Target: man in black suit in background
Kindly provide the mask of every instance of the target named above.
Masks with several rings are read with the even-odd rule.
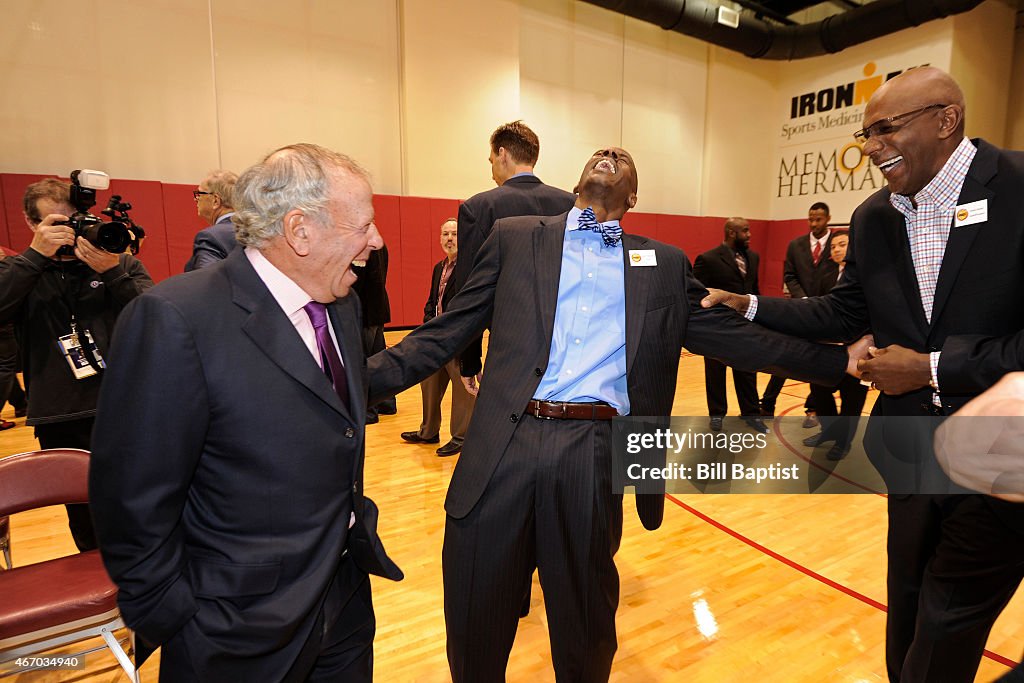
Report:
[[[461,450],[475,402],[475,396],[463,385],[457,360],[451,360],[437,372],[420,383],[422,398],[422,422],[418,430],[400,433],[401,438],[410,443],[427,444],[438,443],[441,420],[441,402],[450,383],[452,387],[452,394],[449,442],[437,449],[436,453],[442,457],[458,454]],[[440,242],[446,256],[434,266],[428,298],[424,308],[424,323],[441,314],[447,307],[453,295],[450,283],[458,258],[457,219],[449,218],[441,226]]]
[[[209,173],[193,192],[198,215],[211,225],[198,232],[194,239],[193,254],[183,270],[188,272],[214,264],[224,259],[237,245],[234,226],[230,218],[234,213],[232,194],[238,176],[234,172],[226,170],[217,170]]]
[[[864,378],[883,392],[874,406],[865,437],[865,451],[888,485],[888,594],[886,661],[890,681],[905,683],[967,683],[973,681],[991,626],[1018,586],[1024,571],[1024,506],[981,495],[906,495],[912,478],[927,477],[931,489],[955,490],[936,465],[927,428],[914,433],[907,423],[933,425],[920,419],[889,428],[875,416],[938,416],[951,414],[1010,371],[1021,370],[1024,341],[1024,155],[965,137],[964,96],[951,76],[933,67],[918,67],[887,81],[869,99],[857,139],[889,184],[864,201],[852,215],[848,252],[841,281],[828,295],[802,300],[745,297],[714,293],[705,304],[725,302],[766,327],[815,339],[849,340],[870,329],[879,348],[861,366]]]
[[[694,276],[705,286],[737,292],[759,294],[758,281],[759,258],[757,253],[749,250],[750,230],[749,223],[745,218],[733,217],[726,220],[724,228],[724,242],[717,247],[698,256],[694,264]],[[726,365],[714,358],[704,356],[706,394],[711,430],[721,431],[723,418],[729,412],[726,385]],[[767,433],[768,429],[760,418],[755,372],[749,372],[733,369],[733,379],[741,415],[751,428],[761,433]]]
[[[90,473],[91,503],[105,566],[119,590],[118,603],[128,625],[136,632],[139,664],[156,646],[162,646],[160,681],[371,681],[375,625],[368,572],[398,580],[403,575],[385,553],[376,532],[377,508],[363,493],[364,425],[367,386],[357,301],[349,294],[356,277],[351,267],[383,244],[373,220],[372,192],[364,170],[348,157],[308,143],[279,149],[241,175],[236,193],[239,248],[215,266],[169,279],[133,301],[119,321],[97,414]]]
[[[431,374],[488,325],[491,329],[487,381],[483,383],[463,450],[449,486],[443,560],[449,662],[455,683],[502,682],[532,570],[537,567],[545,599],[556,679],[587,683],[607,680],[617,645],[614,623],[620,584],[613,559],[622,532],[622,495],[612,488],[611,419],[614,415],[670,416],[682,346],[700,354],[712,354],[748,372],[762,368],[835,383],[850,366],[846,350],[802,342],[752,326],[724,307],[705,311],[699,305],[707,290],[693,276],[686,256],[678,248],[620,231],[619,220],[636,203],[637,177],[632,157],[622,148],[599,149],[586,163],[578,185],[579,199],[567,214],[500,219],[481,250],[471,278],[443,314],[412,331],[402,342],[370,359],[371,397],[395,392]],[[637,495],[636,506],[646,528],[658,528],[663,516],[664,495]]]
[[[784,265],[784,283],[790,297],[798,299],[814,295],[819,281],[836,277],[838,268],[830,258],[830,208],[823,202],[814,202],[808,211],[808,233],[795,238],[788,244]],[[774,415],[778,397],[784,384],[784,378],[772,376],[761,399],[761,413],[767,416]],[[816,426],[815,409],[809,396],[804,406],[808,416],[803,426],[809,428]]]
[[[575,195],[543,183],[532,171],[539,157],[540,145],[537,135],[521,121],[502,124],[491,134],[489,159],[493,179],[498,187],[475,195],[461,204],[458,214],[458,259],[451,286],[453,296],[465,285],[475,264],[479,250],[490,233],[494,222],[501,218],[532,215],[555,215],[569,210],[575,202]],[[480,337],[471,342],[460,358],[462,375],[466,378],[471,391],[475,392],[481,369],[482,346]]]
[[[848,375],[836,386],[811,385],[811,400],[816,409],[822,428],[820,432],[803,440],[804,445],[814,447],[827,443],[834,442],[826,455],[827,460],[836,461],[843,459],[849,452],[867,396],[867,387],[855,377]],[[839,266],[836,272],[824,271],[813,292],[813,296],[825,296],[835,287],[845,267],[845,259],[849,241],[849,230],[837,229],[832,232],[830,239],[830,259]],[[834,394],[838,389],[841,399],[841,408],[837,410]]]
[[[814,295],[816,283],[826,273],[834,274],[837,270],[837,266],[829,257],[829,241],[831,233],[829,229],[830,209],[824,202],[814,202],[808,211],[808,222],[809,232],[795,238],[789,243],[784,264],[784,282],[792,298],[798,299]]]
[[[389,257],[387,246],[383,245],[380,249],[372,251],[364,265],[352,267],[357,279],[352,289],[359,296],[362,312],[362,328],[364,353],[367,357],[386,348],[383,326],[391,321],[391,308],[386,286],[388,273]],[[367,406],[366,424],[373,424],[379,422],[379,414],[392,415],[397,413],[397,400],[393,397],[377,404]]]

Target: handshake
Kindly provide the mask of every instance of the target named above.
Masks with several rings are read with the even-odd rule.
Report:
[[[919,352],[897,345],[880,348],[875,347],[873,337],[869,333],[847,347],[849,357],[847,372],[886,394],[895,395],[903,394],[932,385],[931,364],[929,354]],[[746,314],[750,303],[750,295],[736,294],[717,289],[708,288],[709,295],[701,301],[702,307],[707,308],[723,304],[742,314]]]

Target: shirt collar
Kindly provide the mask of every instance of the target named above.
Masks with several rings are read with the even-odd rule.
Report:
[[[246,247],[244,252],[257,274],[267,287],[274,298],[288,317],[291,318],[302,310],[305,305],[311,301],[311,297],[297,284],[275,266],[257,249]]]
[[[936,176],[920,191],[915,195],[912,202],[910,197],[893,193],[890,197],[890,203],[904,214],[911,214],[917,212],[913,205],[933,204],[942,209],[951,209],[955,207],[966,176],[977,150],[969,138],[964,137]]]

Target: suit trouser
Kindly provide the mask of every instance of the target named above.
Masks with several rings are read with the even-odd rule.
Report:
[[[888,607],[886,645],[887,667],[890,681],[904,683],[970,683],[974,679],[990,629],[1024,577],[1024,533],[1009,527],[994,513],[983,495],[917,495],[897,497],[891,495],[888,500]]]
[[[611,492],[611,421],[549,420],[523,416],[481,499],[464,519],[447,518],[443,552],[445,611],[449,663],[454,683],[487,683],[504,681],[508,657],[515,637],[520,610],[535,566],[538,570],[549,625],[553,664],[557,681],[587,682],[607,681],[616,648],[615,619],[620,583],[613,559],[622,534],[622,497]]]
[[[774,413],[778,397],[782,390],[786,381],[785,377],[772,375],[767,385],[760,402],[761,406],[770,412]],[[804,406],[807,411],[817,410],[813,401],[812,395],[809,393]]]
[[[709,415],[721,417],[728,414],[728,403],[726,389],[726,365],[717,360],[705,356],[704,360],[706,395]],[[734,386],[739,404],[740,414],[744,416],[755,417],[760,414],[756,382],[756,373],[740,371],[732,368]]]
[[[452,442],[462,445],[475,403],[475,397],[467,391],[461,380],[459,364],[458,360],[452,360],[445,364],[440,370],[421,382],[422,405],[423,419],[418,432],[420,438],[431,439],[438,436],[441,422],[441,403],[449,384],[452,384],[452,410],[449,423]]]
[[[265,675],[261,680],[270,682],[304,683],[371,683],[373,679],[373,641],[375,633],[375,618],[372,603],[369,577],[346,557],[331,584],[308,637],[285,675]],[[204,683],[213,679],[200,660],[197,672],[196,648],[189,649],[189,638],[205,638],[190,622],[162,647],[159,678],[161,683]]]
[[[866,400],[867,388],[856,378],[849,375],[845,375],[838,385],[830,387],[815,384],[811,384],[810,400],[816,407],[822,428],[821,441],[834,441],[838,446],[849,447],[856,432],[858,422]],[[841,407],[837,412],[833,391],[840,391]]]
[[[383,325],[363,327],[362,336],[364,353],[367,358],[376,353],[385,349],[386,345]],[[395,396],[376,403],[376,405],[367,405],[367,417],[376,417],[378,414],[378,407],[383,406],[391,409],[388,413],[394,413],[397,409],[397,400]]]
[[[13,385],[17,383],[16,374],[18,347],[12,324],[6,325],[0,325],[0,409],[2,409],[12,393]]]
[[[35,435],[42,449],[61,448],[74,448],[91,451],[91,434],[95,418],[90,417],[68,421],[35,425]],[[65,506],[67,511],[70,530],[77,548],[82,552],[98,548],[88,504],[70,504]]]

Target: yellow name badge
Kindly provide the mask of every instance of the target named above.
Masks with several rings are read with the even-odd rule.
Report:
[[[637,267],[641,267],[645,266],[652,267],[657,265],[656,258],[656,254],[654,250],[629,250],[628,254],[630,266]]]
[[[988,202],[987,199],[977,201],[957,206],[954,215],[954,227],[961,227],[983,222],[987,221]]]

